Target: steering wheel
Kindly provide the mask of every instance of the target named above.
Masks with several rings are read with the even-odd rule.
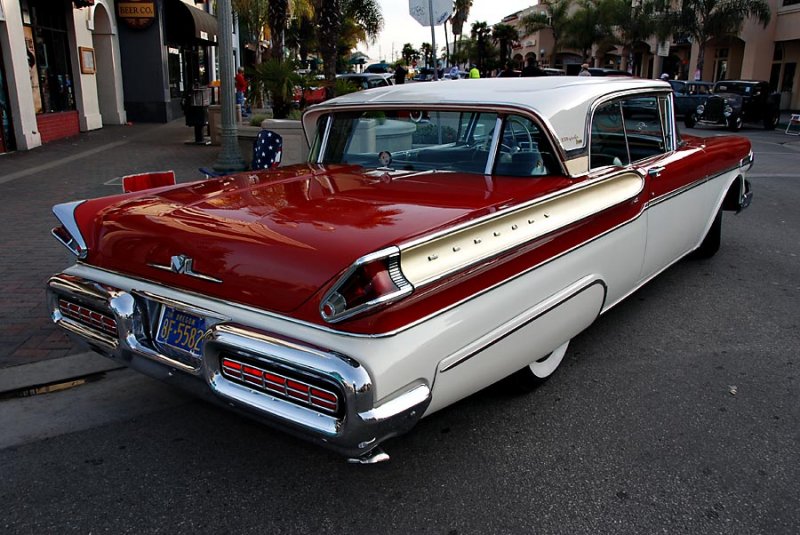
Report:
[[[510,134],[511,140],[511,146],[502,142],[500,144],[500,153],[504,152],[511,154],[522,150],[520,143],[520,141],[524,142],[527,140],[529,150],[533,150],[534,145],[532,136],[530,131],[520,118],[516,117],[510,117],[504,130],[504,139],[506,134]],[[521,127],[524,132],[524,138],[521,132],[517,132],[514,127],[515,123]],[[518,133],[522,139],[519,141],[517,139]]]

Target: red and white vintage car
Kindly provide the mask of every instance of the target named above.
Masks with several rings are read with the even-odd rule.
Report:
[[[53,210],[61,223],[52,233],[78,257],[75,264],[48,281],[49,310],[56,323],[103,355],[365,463],[386,459],[379,444],[410,429],[422,418],[508,376],[530,385],[549,377],[561,362],[569,342],[599,316],[686,254],[712,256],[720,245],[722,210],[741,211],[752,198],[745,174],[754,161],[748,140],[738,137],[697,138],[677,132],[670,85],[658,81],[616,78],[547,77],[401,85],[351,94],[308,109],[302,120],[311,149],[309,163],[57,205]]]

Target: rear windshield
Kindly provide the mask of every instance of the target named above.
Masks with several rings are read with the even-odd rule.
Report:
[[[422,109],[340,112],[333,115],[321,163],[338,163],[355,164],[368,168],[396,171],[451,171],[475,173],[491,173],[515,176],[534,176],[554,173],[558,167],[548,141],[538,125],[529,118],[516,115],[503,116],[498,122],[499,115],[493,112],[471,111],[445,111]],[[318,131],[320,136],[324,135],[324,127]]]

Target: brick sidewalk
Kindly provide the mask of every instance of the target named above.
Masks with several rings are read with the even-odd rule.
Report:
[[[52,324],[46,310],[44,288],[48,277],[72,263],[72,256],[49,234],[56,221],[51,211],[53,205],[62,202],[113,194],[121,191],[119,185],[110,186],[104,184],[113,178],[142,171],[173,169],[181,182],[203,178],[197,168],[212,166],[218,155],[219,147],[185,144],[193,139],[193,131],[180,120],[161,125],[147,124],[128,126],[111,126],[25,152],[19,152],[0,156],[0,197],[4,202],[4,208],[0,214],[0,249],[4,253],[0,259],[0,273],[4,290],[0,306],[0,369],[64,356],[86,350],[74,344]]]

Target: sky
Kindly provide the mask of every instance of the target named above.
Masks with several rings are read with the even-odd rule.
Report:
[[[385,23],[384,28],[375,44],[371,46],[360,44],[358,49],[370,56],[371,60],[376,62],[383,59],[390,62],[400,57],[400,53],[404,44],[410,42],[416,49],[424,42],[431,43],[431,34],[430,27],[423,27],[409,15],[409,0],[377,0],[381,6]],[[463,28],[467,33],[473,22],[480,21],[486,21],[490,26],[498,22],[504,17],[537,3],[537,0],[473,0],[473,5],[470,10],[468,23]],[[435,31],[437,49],[441,49],[444,45],[445,40],[443,26],[436,26]],[[449,23],[448,25],[448,38],[452,41]]]

